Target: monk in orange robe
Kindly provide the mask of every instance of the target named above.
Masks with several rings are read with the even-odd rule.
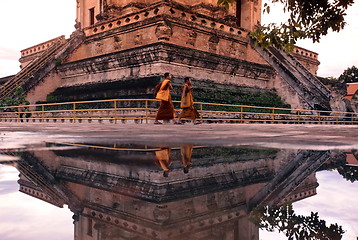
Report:
[[[190,77],[185,77],[184,81],[185,81],[184,85],[182,87],[182,92],[181,103],[180,108],[181,106],[182,110],[179,117],[179,122],[181,122],[181,119],[188,119],[192,120],[194,124],[200,124],[200,121],[195,120],[200,117],[200,115],[196,108],[194,106],[193,93],[192,95],[193,89],[192,84],[189,78]]]
[[[158,109],[154,123],[155,124],[163,124],[157,120],[166,120],[168,121],[173,120],[176,125],[179,122],[175,120],[176,115],[171,97],[170,90],[172,90],[171,79],[172,78],[169,72],[164,74],[165,79],[159,84],[161,84],[159,89],[157,93],[156,94],[156,99],[157,99],[161,100],[159,109]]]

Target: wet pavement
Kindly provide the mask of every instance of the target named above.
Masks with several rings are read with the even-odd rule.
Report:
[[[318,234],[323,239],[356,240],[358,235],[356,207],[358,176],[358,126],[258,124],[227,124],[175,125],[88,123],[0,123],[0,239],[19,240],[51,239],[55,240],[82,239],[132,239],[155,240],[167,239],[180,240],[225,239],[286,240],[288,235],[304,235],[306,239],[313,239],[310,233]],[[287,226],[278,233],[277,217]],[[291,228],[293,222],[313,223],[308,227],[298,224]],[[277,229],[272,234],[269,229]]]
[[[350,125],[297,125],[275,124],[203,124],[199,125],[187,124],[181,125],[165,124],[161,125],[126,123],[128,124],[94,123],[6,123],[2,122],[0,125],[0,140],[2,149],[43,142],[54,142],[58,143],[75,142],[103,142],[113,141],[125,143],[165,143],[169,144],[188,143],[199,145],[232,145],[236,146],[241,145],[247,145],[276,148],[328,150],[335,149],[358,149],[358,126]]]

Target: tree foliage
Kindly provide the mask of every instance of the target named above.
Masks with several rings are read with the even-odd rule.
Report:
[[[273,3],[281,3],[283,6],[283,11],[288,13],[289,16],[286,22],[279,24],[272,23],[258,27],[251,35],[252,39],[263,48],[270,46],[274,46],[288,51],[292,50],[295,43],[300,39],[310,39],[314,42],[319,42],[322,36],[326,35],[330,31],[338,32],[344,28],[346,24],[345,19],[347,8],[353,4],[355,0],[269,0]],[[218,4],[228,8],[235,0],[218,0]],[[263,7],[264,12],[270,13],[270,4],[265,3]]]
[[[309,216],[296,215],[293,209],[292,204],[286,204],[278,207],[260,206],[254,209],[251,214],[251,220],[262,229],[267,229],[265,230],[272,231],[277,230],[284,233],[288,238],[288,240],[292,240],[296,239],[299,240],[303,239],[318,240],[330,240],[334,239],[337,240],[342,238],[344,231],[341,226],[338,226],[338,224],[331,224],[329,227],[324,220],[319,219],[318,213],[311,212],[311,215]]]
[[[230,5],[231,4],[235,2],[237,0],[218,0],[217,4],[219,5],[223,5],[224,7],[228,9]]]
[[[337,169],[338,173],[345,179],[348,181],[353,182],[358,181],[358,167],[348,166],[342,166],[338,168]]]
[[[30,108],[25,105],[29,105],[29,103],[25,98],[23,95],[24,90],[20,87],[16,89],[12,98],[11,97],[7,97],[0,101],[0,107],[4,107],[0,109],[0,111],[17,112],[18,112],[19,115],[21,119],[22,122],[22,117],[24,116],[28,119],[32,114],[28,112]],[[21,107],[16,107],[14,106],[23,106]]]
[[[340,75],[339,80],[345,82],[345,83],[349,83],[358,82],[358,68],[354,66],[348,68]]]
[[[23,95],[24,90],[22,90],[24,89],[20,87],[16,89],[13,95],[15,96],[11,97],[6,97],[2,100],[0,102],[0,106],[2,107],[11,106],[28,105],[29,103],[25,98]]]

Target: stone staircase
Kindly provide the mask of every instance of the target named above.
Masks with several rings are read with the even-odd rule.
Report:
[[[330,152],[328,151],[301,150],[288,164],[280,169],[275,177],[253,197],[250,200],[248,204],[249,208],[252,209],[260,204],[265,204],[270,206],[274,206],[278,204],[292,192],[307,178],[319,168],[324,162],[328,160],[330,156]]]
[[[49,170],[46,166],[42,164],[40,160],[31,153],[27,152],[22,152],[21,160],[17,161],[17,169],[20,173],[26,180],[21,179],[17,181],[20,185],[20,191],[31,196],[35,197],[59,207],[63,207],[64,204],[67,204],[70,209],[76,214],[82,212],[82,207],[79,199],[69,190],[67,186],[60,182],[58,180],[54,173]],[[27,186],[28,187],[33,190],[30,191],[24,191]],[[42,198],[40,194],[36,194],[36,191],[43,194]],[[35,193],[32,193],[34,189]]]
[[[301,98],[311,109],[318,110],[331,110],[330,101],[330,90],[315,76],[311,73],[295,58],[290,54],[278,49],[270,46],[267,50],[257,46],[254,46],[255,50],[276,70],[278,74],[282,77]]]
[[[31,62],[12,78],[3,84],[0,88],[0,100],[1,100],[7,97],[13,97],[15,91],[20,87],[22,87],[24,91],[23,94],[26,94],[31,88],[35,86],[51,72],[59,64],[85,40],[85,35],[81,32],[77,32],[79,31],[73,33],[69,39],[59,39],[56,41],[37,58]]]

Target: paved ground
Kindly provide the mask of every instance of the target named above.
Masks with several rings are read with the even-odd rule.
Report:
[[[8,123],[0,122],[0,149],[17,148],[44,142],[53,142],[62,143],[66,142],[75,143],[124,143],[163,144],[178,145],[184,143],[192,143],[198,145],[248,145],[279,148],[312,149],[318,150],[339,149],[358,149],[358,126],[344,125],[297,125],[275,124],[206,124],[196,125],[190,124],[180,125],[166,124],[160,125],[127,123],[129,124],[93,123]]]

